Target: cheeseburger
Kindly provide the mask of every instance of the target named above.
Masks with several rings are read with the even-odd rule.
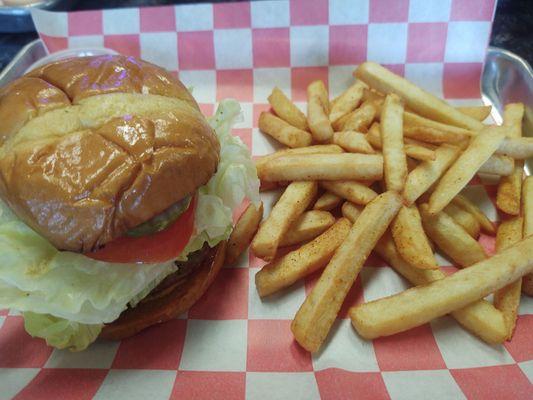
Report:
[[[233,211],[246,198],[257,203],[259,185],[254,164],[245,145],[229,132],[240,116],[240,107],[234,100],[223,101],[210,121],[205,119],[192,95],[175,76],[152,64],[125,56],[99,56],[63,60],[42,66],[0,89],[0,307],[21,310],[28,333],[46,340],[52,347],[82,350],[99,337],[117,339],[128,337],[151,325],[175,318],[193,305],[213,281],[224,260],[225,242],[231,233]]]

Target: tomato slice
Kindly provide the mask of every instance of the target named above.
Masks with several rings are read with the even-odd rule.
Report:
[[[177,218],[175,222],[167,228],[154,234],[138,237],[133,237],[123,236],[108,243],[102,248],[93,252],[85,253],[87,257],[98,260],[115,263],[161,263],[177,258],[189,241],[194,229],[194,217],[197,201],[196,196],[194,196],[185,212]]]

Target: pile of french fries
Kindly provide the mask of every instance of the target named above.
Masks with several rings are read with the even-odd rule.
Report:
[[[347,295],[367,258],[373,250],[415,287],[401,293],[354,307],[349,312],[353,326],[362,337],[370,339],[402,332],[449,313],[466,329],[489,343],[501,343],[512,338],[521,292],[533,295],[533,177],[524,178],[523,160],[533,155],[533,138],[522,137],[521,128],[525,107],[520,103],[506,105],[502,126],[483,124],[492,110],[488,106],[455,108],[376,63],[366,62],[354,70],[355,83],[331,102],[324,83],[317,80],[308,86],[307,116],[301,111],[276,87],[268,98],[273,112],[262,112],[258,128],[288,147],[256,160],[262,190],[285,188],[283,193],[266,218],[261,222],[263,210],[250,205],[238,222],[228,244],[232,262],[251,243],[252,253],[268,262],[256,275],[256,288],[261,297],[270,295],[321,269],[321,276],[298,311],[291,326],[296,341],[308,351],[317,352],[325,341]],[[499,177],[496,203],[504,218],[497,228],[461,191],[477,173]],[[449,277],[440,270],[435,257],[436,247],[462,269]],[[490,258],[477,240],[481,232],[496,236],[496,254]],[[495,298],[492,303],[484,299],[492,292]],[[279,250],[286,246],[293,246],[288,252]]]

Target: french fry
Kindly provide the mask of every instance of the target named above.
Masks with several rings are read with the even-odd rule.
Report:
[[[496,153],[501,155],[505,155],[513,158],[514,159],[522,160],[527,159],[533,157],[533,138],[531,137],[510,138],[508,137],[503,140],[498,148],[497,147]]]
[[[461,107],[457,107],[455,108],[464,114],[473,118],[479,121],[484,121],[490,114],[492,110],[492,106],[465,106]]]
[[[276,159],[282,156],[291,155],[316,154],[337,154],[343,152],[342,148],[334,144],[328,145],[317,145],[305,147],[296,148],[292,149],[284,149],[261,157],[255,161],[257,172],[260,179],[262,178],[263,174],[263,168],[265,164],[269,161]]]
[[[325,192],[323,195],[318,198],[313,207],[314,210],[321,210],[328,211],[333,209],[337,207],[341,203],[342,199],[341,197],[333,193],[329,192]]]
[[[342,206],[341,209],[342,215],[346,218],[353,224],[357,219],[361,213],[363,208],[349,201],[345,201]]]
[[[333,135],[333,130],[328,116],[329,110],[329,104],[327,91],[322,81],[318,80],[311,83],[307,89],[308,100],[307,109],[307,122],[312,134],[313,140],[320,142],[325,142],[331,139]]]
[[[385,95],[374,90],[366,87],[363,93],[363,101],[384,101]]]
[[[284,93],[279,88],[275,87],[272,91],[268,98],[268,102],[269,102],[276,115],[291,125],[301,130],[305,131],[309,129],[305,115],[296,107],[292,101],[288,99]]]
[[[260,130],[287,146],[292,148],[308,146],[312,143],[312,138],[310,133],[299,129],[289,124],[280,118],[279,118],[268,112],[261,112],[258,123]]]
[[[514,163],[514,168],[512,174],[508,176],[501,177],[497,190],[496,205],[501,211],[511,215],[519,215],[520,211],[520,201],[522,186],[523,169],[524,165],[522,161],[516,160]],[[520,138],[522,135],[522,121],[524,114],[524,105],[521,103],[513,103],[505,105],[504,112],[503,125],[508,128],[508,137],[515,138]]]
[[[488,343],[502,343],[508,334],[502,314],[490,303],[484,300],[479,300],[463,308],[454,311],[450,314],[465,328]],[[408,263],[402,258],[398,252],[390,234],[387,231],[378,242],[375,249],[378,255],[400,274],[415,286],[425,285],[436,280],[443,279],[446,275],[439,269],[426,270],[417,268]]]
[[[358,153],[371,154],[375,153],[375,151],[366,139],[366,135],[362,133],[353,131],[343,131],[341,132],[335,132],[333,138],[333,142],[341,147],[345,150],[349,152]]]
[[[399,192],[403,190],[407,175],[407,165],[406,156],[404,151],[403,134],[402,128],[403,124],[402,120],[403,114],[403,105],[399,97],[393,94],[388,94],[385,100],[382,112],[380,128],[382,141],[384,177],[387,190],[391,190]]]
[[[361,183],[354,181],[323,181],[319,183],[323,188],[355,204],[362,205],[366,205],[379,195],[373,190]]]
[[[308,241],[318,236],[334,224],[335,220],[332,214],[326,211],[313,210],[304,212],[299,218],[299,219],[292,224],[289,229],[282,238],[279,245],[280,247],[289,246]]]
[[[435,161],[423,161],[413,170],[408,174],[403,192],[403,196],[406,202],[406,205],[411,205],[439,179],[449,167],[456,160],[460,153],[459,147],[444,144],[435,150]]]
[[[297,155],[284,156],[268,162],[263,166],[263,180],[272,181],[286,180],[290,181],[301,180],[372,180],[381,179],[383,174],[383,157],[380,155],[374,155],[347,153],[341,154],[319,154]]]
[[[474,239],[469,235],[467,231],[445,212],[441,212],[435,215],[429,214],[427,204],[421,204],[419,208],[424,229],[429,238],[447,255],[460,267],[467,267],[476,263],[486,258],[487,256],[482,246]]]
[[[454,144],[476,134],[476,132],[441,123],[422,117],[411,112],[406,111],[404,114],[404,126],[405,136],[408,137],[428,142],[438,144],[446,142]]]
[[[427,285],[409,289],[401,293],[354,307],[350,311],[350,315],[353,325],[360,335],[368,339],[389,335],[407,330],[421,325],[441,316],[462,308],[486,296],[533,271],[533,237],[529,237],[486,260],[477,263],[443,279],[437,280]]]
[[[238,220],[229,238],[226,250],[225,263],[229,265],[233,264],[250,244],[254,235],[256,232],[263,216],[263,203],[261,202],[257,208],[251,202]]]
[[[404,138],[404,151],[406,155],[410,157],[421,161],[434,160],[436,156],[434,150],[428,147],[432,145],[430,145],[408,138]],[[380,129],[380,124],[376,123],[373,123],[367,133],[366,136],[367,141],[376,149],[382,149],[382,145]]]
[[[475,217],[479,223],[482,229],[487,233],[492,234],[497,233],[494,225],[484,213],[480,210],[478,206],[473,203],[467,198],[459,193],[451,202],[462,208],[467,211]]]
[[[523,237],[525,238],[533,235],[533,176],[527,176],[523,183],[522,192],[522,214],[524,219],[523,228]],[[524,277],[522,284],[522,291],[530,296],[533,296],[533,272]]]
[[[494,293],[494,306],[502,312],[508,332],[507,339],[511,339],[516,323],[517,313],[520,302],[522,279],[519,279],[500,289]],[[506,220],[500,223],[497,231],[496,242],[496,251],[500,252],[522,240],[523,217],[513,217],[512,219]]]
[[[321,268],[329,261],[336,250],[346,237],[350,229],[351,224],[347,219],[341,218],[331,227],[315,239],[269,264],[265,265],[255,276],[256,289],[261,297],[269,295],[291,285],[298,280],[303,278],[308,275]]]
[[[435,214],[443,210],[446,205],[461,191],[474,176],[481,166],[485,163],[498,147],[503,140],[505,133],[497,127],[485,127],[477,136],[472,138],[468,147],[459,157],[456,161],[442,177],[437,185],[430,198],[429,203],[429,213]]]
[[[510,157],[502,155],[494,154],[479,168],[478,173],[493,175],[504,176],[509,176],[513,173],[515,164],[514,160]]]
[[[333,124],[333,128],[337,131],[349,130],[361,132],[365,132],[375,119],[378,111],[375,101],[365,101],[359,108],[340,118]]]
[[[432,95],[403,78],[378,64],[371,62],[366,62],[358,66],[354,73],[355,77],[361,80],[372,88],[382,93],[395,93],[404,99],[408,107],[420,115],[433,120],[449,124],[471,130],[477,131],[483,129],[483,124],[475,119],[468,116],[459,111],[442,100]]]
[[[401,198],[396,192],[386,192],[377,197],[374,201],[367,205],[350,230],[347,237],[338,248],[311,292],[298,311],[291,325],[291,329],[298,343],[310,352],[318,351],[329,332],[332,325],[350,288],[354,282],[365,261],[379,239],[385,231],[401,206]]]
[[[331,111],[329,115],[330,122],[333,123],[343,116],[354,110],[360,103],[363,96],[364,90],[367,86],[363,83],[357,80],[354,84],[347,89],[336,99],[334,104],[332,104]]]
[[[260,226],[257,233],[252,241],[251,248],[256,256],[267,261],[272,260],[275,256],[280,242],[290,227],[300,216],[305,211],[316,195],[318,186],[316,182],[292,182],[285,190],[267,218]]]
[[[443,211],[447,214],[454,219],[455,222],[466,230],[471,237],[477,240],[479,236],[481,228],[480,224],[476,218],[470,213],[462,208],[453,203],[453,201],[445,207]]]
[[[391,225],[391,232],[398,251],[402,258],[415,267],[422,269],[436,269],[438,266],[434,254],[422,225],[420,214],[416,205],[412,205],[409,207],[403,206],[394,220]]]

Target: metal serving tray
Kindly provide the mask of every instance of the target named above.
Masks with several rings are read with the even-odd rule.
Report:
[[[36,8],[47,9],[51,9],[57,6],[69,5],[69,0],[48,0],[37,3],[24,6],[16,7],[0,6],[0,33],[13,33],[33,31],[35,28],[31,16],[31,9]]]
[[[491,116],[497,123],[501,123],[502,117],[503,105],[510,102],[522,102],[527,106],[523,126],[523,132],[525,136],[533,136],[533,72],[530,65],[520,57],[508,51],[489,46],[482,76],[481,85],[482,98],[484,103],[493,107]],[[0,87],[22,75],[33,65],[48,54],[42,40],[37,39],[24,47],[5,68],[0,74]],[[526,160],[526,171],[528,176],[533,168],[533,160]],[[93,49],[79,49],[78,55],[90,55]]]

